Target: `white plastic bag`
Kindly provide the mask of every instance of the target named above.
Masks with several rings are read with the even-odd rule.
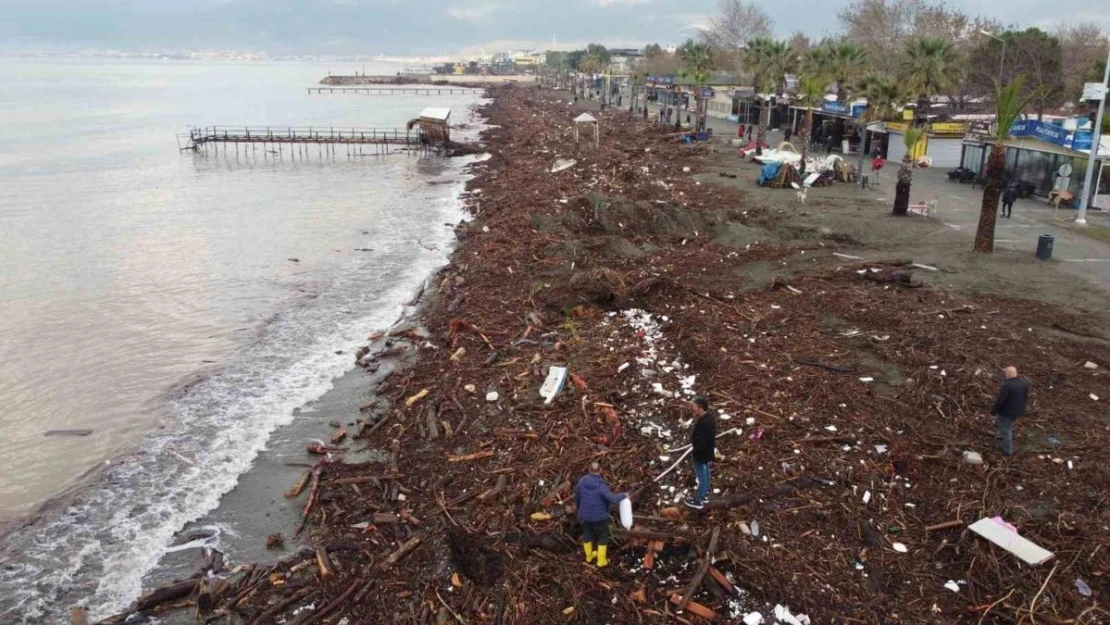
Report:
[[[633,513],[631,501],[627,496],[619,502],[619,510],[620,522],[624,529],[631,529],[633,525]]]

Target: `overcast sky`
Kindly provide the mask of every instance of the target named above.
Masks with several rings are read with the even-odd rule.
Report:
[[[638,45],[651,42],[679,43],[705,25],[715,10],[717,0],[0,0],[0,47],[11,50],[39,50],[48,48],[150,50],[225,48],[251,49],[275,53],[427,55],[520,47],[550,47],[552,40],[564,44],[598,41],[611,46]],[[979,0],[951,0],[946,4],[974,15],[981,13],[1000,20],[1050,28],[1063,19],[1072,22],[1091,21],[1110,31],[1110,0],[1010,0],[1006,2]],[[777,35],[785,36],[799,30],[813,37],[836,33],[836,13],[848,0],[777,0],[760,2],[774,19]]]

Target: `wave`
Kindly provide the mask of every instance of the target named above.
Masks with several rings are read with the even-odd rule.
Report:
[[[141,594],[144,576],[170,551],[175,532],[215,509],[265,448],[272,434],[295,419],[297,410],[332,389],[333,380],[353,368],[353,353],[372,333],[392,325],[426,277],[446,262],[453,238],[443,222],[457,222],[462,216],[460,199],[465,181],[461,168],[473,159],[453,159],[442,176],[451,183],[435,187],[437,196],[414,205],[390,208],[406,211],[406,220],[366,243],[374,252],[356,256],[350,265],[322,282],[320,289],[265,322],[251,341],[225,365],[184,386],[168,401],[166,429],[148,438],[131,454],[111,461],[102,474],[65,504],[47,511],[34,523],[9,533],[0,552],[0,621],[22,623],[62,622],[70,605],[85,605],[94,620],[122,611]]]

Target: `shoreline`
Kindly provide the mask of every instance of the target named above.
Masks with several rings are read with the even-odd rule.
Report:
[[[1026,603],[1046,581],[972,535],[934,571],[930,557],[943,537],[919,532],[938,519],[996,513],[1022,524],[1022,533],[1059,551],[1089,552],[1099,531],[1096,520],[1074,516],[1087,505],[1080,489],[1060,490],[1067,478],[1032,455],[1006,463],[989,455],[992,473],[961,468],[960,449],[990,445],[970,406],[993,391],[994,378],[981,372],[998,361],[1018,361],[1031,341],[1042,356],[1024,366],[1035,380],[1057,375],[1025,427],[1087,443],[1059,450],[1082,468],[1074,477],[1095,485],[1107,472],[1089,455],[1097,406],[1082,403],[1092,375],[1060,367],[1084,353],[1110,367],[1110,347],[1032,332],[1051,321],[1081,330],[1091,322],[1034,302],[946,291],[899,259],[845,262],[831,252],[869,249],[834,232],[791,228],[791,217],[736,189],[707,182],[713,145],[686,145],[619,112],[602,112],[602,147],[577,150],[571,141],[565,95],[502,87],[485,107],[487,160],[476,165],[465,196],[474,220],[460,225],[449,264],[434,275],[442,291],[417,313],[428,334],[421,358],[379,390],[391,403],[384,421],[365,430],[358,442],[390,450],[385,463],[318,465],[293,505],[305,505],[308,548],[272,565],[248,565],[219,574],[224,583],[193,582],[181,596],[257,618],[371,622],[385,612],[410,623],[466,617],[505,622],[668,622],[697,565],[715,555],[719,577],[693,584],[693,605],[730,620],[788,609],[821,622],[870,613],[875,623],[966,612],[965,595],[945,590],[944,579],[967,579],[973,603],[1006,591],[971,570],[968,561],[989,562]],[[591,458],[602,459],[615,490],[628,490],[642,519],[632,532],[617,531],[612,567],[603,573],[580,563],[576,524],[564,506],[576,477]],[[687,438],[685,400],[693,393],[707,394],[744,435],[723,440],[713,485],[721,490],[701,515],[675,508],[691,478],[686,466],[659,483],[673,447]],[[576,375],[550,407],[536,393],[553,365],[566,365]],[[1054,517],[1019,511],[1047,492],[1056,492],[1053,506],[1069,513],[1070,532],[1053,531]],[[931,585],[907,587],[928,596],[933,605],[907,606],[901,585],[925,577]],[[1052,591],[1069,609],[1083,609],[1064,579]],[[907,541],[920,558],[893,555],[891,540]],[[712,529],[721,529],[718,553],[704,553]],[[1006,307],[1009,329],[989,317],[994,307]],[[575,159],[568,171],[550,173],[553,161]],[[939,308],[943,322],[921,314]],[[752,519],[766,529],[753,537]],[[1088,564],[1078,574],[1095,581]]]

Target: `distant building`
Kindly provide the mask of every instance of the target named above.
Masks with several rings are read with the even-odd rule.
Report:
[[[611,57],[610,66],[611,72],[617,74],[626,74],[630,73],[634,65],[643,55],[641,51],[637,49],[623,48],[609,49]]]

